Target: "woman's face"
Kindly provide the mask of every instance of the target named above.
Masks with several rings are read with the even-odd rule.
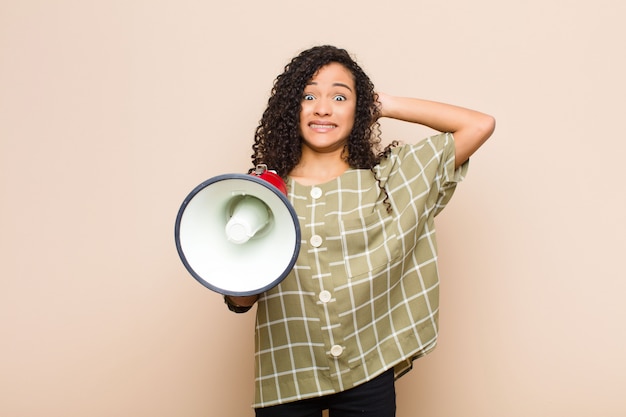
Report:
[[[331,63],[319,69],[304,89],[300,117],[300,129],[304,146],[315,152],[323,153],[343,150],[345,144],[354,124],[356,105],[356,90],[352,73],[339,63]]]

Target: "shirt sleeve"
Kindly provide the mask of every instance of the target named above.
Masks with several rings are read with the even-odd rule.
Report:
[[[434,215],[439,214],[450,200],[456,188],[457,184],[465,178],[469,167],[469,159],[456,169],[454,138],[451,132],[437,136],[437,140],[443,136],[443,150],[440,178],[438,186],[439,188],[438,197],[434,207]]]
[[[389,157],[381,162],[378,168],[378,176],[383,186],[396,197],[396,204],[400,207],[404,207],[409,204],[426,207],[433,215],[437,215],[444,208],[451,198],[458,183],[464,179],[468,169],[469,160],[455,170],[455,148],[453,135],[449,133],[441,133],[411,145],[404,145],[393,149]]]

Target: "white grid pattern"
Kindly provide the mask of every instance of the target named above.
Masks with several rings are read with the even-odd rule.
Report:
[[[257,313],[256,352],[256,388],[255,407],[263,407],[345,390],[369,380],[393,367],[398,377],[412,367],[412,360],[429,352],[436,345],[439,282],[433,217],[443,209],[466,172],[467,164],[454,171],[454,142],[451,134],[439,134],[416,144],[395,148],[390,157],[377,167],[379,177],[388,194],[393,211],[388,215],[377,181],[369,170],[350,169],[337,179],[313,187],[303,186],[289,180],[290,199],[300,217],[302,244],[296,267],[282,283],[261,296]],[[309,242],[317,234],[322,244],[316,247]],[[344,349],[338,357],[331,354],[332,347]],[[312,188],[320,188],[321,197],[313,198]],[[319,295],[328,290],[326,300]]]

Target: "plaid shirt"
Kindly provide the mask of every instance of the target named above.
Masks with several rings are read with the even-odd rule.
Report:
[[[302,245],[296,265],[287,278],[274,288],[261,295],[257,310],[255,367],[256,371],[255,407],[262,407],[339,392],[361,384],[394,367],[396,378],[411,369],[413,360],[426,354],[435,347],[438,329],[439,284],[434,219],[450,199],[458,182],[463,180],[468,164],[455,171],[454,142],[452,134],[439,134],[417,144],[397,147],[375,169],[388,194],[392,212],[388,214],[384,196],[371,170],[351,169],[330,182],[314,186],[303,186],[290,179],[288,183],[290,200],[299,216],[302,233]]]

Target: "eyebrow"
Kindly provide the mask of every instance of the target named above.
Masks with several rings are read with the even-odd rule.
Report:
[[[353,92],[351,88],[347,85],[343,83],[337,82],[332,84],[333,87],[343,87],[347,89],[351,92]],[[318,83],[316,82],[310,82],[306,84],[309,85],[318,85]]]

